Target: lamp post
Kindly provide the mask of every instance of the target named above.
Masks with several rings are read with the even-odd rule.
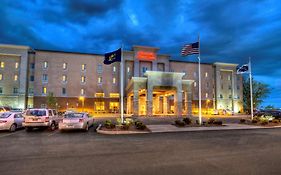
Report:
[[[84,110],[84,105],[85,97],[84,96],[80,96],[79,99],[80,101],[81,99],[82,105],[82,113]]]

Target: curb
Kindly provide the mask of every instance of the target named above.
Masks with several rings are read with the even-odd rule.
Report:
[[[96,130],[96,132],[100,134],[115,135],[121,135],[136,134],[148,134],[153,132],[145,131],[105,131],[100,129],[102,125],[100,123]]]

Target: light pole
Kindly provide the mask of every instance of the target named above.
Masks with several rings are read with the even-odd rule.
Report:
[[[82,105],[82,113],[84,110],[84,105],[85,97],[84,96],[80,96],[79,99],[80,101],[81,99]]]

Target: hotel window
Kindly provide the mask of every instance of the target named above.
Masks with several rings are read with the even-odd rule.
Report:
[[[5,63],[4,62],[0,62],[0,67],[3,68],[5,67]]]
[[[16,88],[13,88],[13,92],[14,94],[18,94],[18,88],[14,87]]]
[[[47,74],[43,74],[42,77],[42,81],[44,82],[48,82],[48,75]]]
[[[15,69],[18,69],[19,65],[19,63],[17,61],[15,64]]]
[[[116,71],[116,66],[113,66],[113,73],[117,72]]]
[[[113,84],[116,84],[116,78],[114,76],[113,80]]]
[[[97,71],[98,73],[102,73],[102,64],[98,64]]]
[[[14,81],[17,81],[18,79],[18,75],[14,75]]]
[[[197,85],[196,81],[195,83],[194,81],[194,87],[198,86]]]
[[[86,70],[86,64],[82,64],[81,66],[81,70],[84,71]]]
[[[0,80],[3,80],[3,74],[0,74]]]
[[[31,69],[34,69],[35,67],[35,63],[31,63],[30,65]]]
[[[48,63],[49,62],[45,61],[43,63],[43,68],[46,69],[48,68]]]
[[[28,91],[29,94],[33,94],[34,93],[34,89],[33,88],[29,88]]]
[[[228,88],[230,91],[232,88],[230,84]]]
[[[67,82],[67,77],[68,76],[64,75],[62,76],[62,80],[64,83]]]
[[[109,108],[111,112],[118,112],[119,108],[119,102],[110,102]]]
[[[30,77],[30,81],[33,82],[34,80],[34,75],[31,75]]]
[[[110,98],[119,98],[119,93],[110,93]]]
[[[95,107],[96,111],[104,111],[105,107],[104,106],[104,102],[95,102]]]
[[[80,95],[85,95],[85,94],[83,87],[80,91]]]
[[[47,94],[47,88],[46,87],[42,87],[42,94],[45,95]]]
[[[101,84],[102,82],[102,77],[98,77],[98,83]]]
[[[209,88],[209,82],[207,82],[206,85],[207,88]]]
[[[142,67],[142,72],[143,74],[149,69],[147,67]]]
[[[228,76],[228,80],[230,81],[231,80],[231,76],[229,74]]]
[[[66,88],[62,88],[62,95],[66,95]]]
[[[66,70],[67,68],[67,63],[63,63],[63,69]]]
[[[131,72],[130,71],[130,67],[127,67],[127,73]]]
[[[86,77],[85,76],[81,76],[81,83],[85,83],[86,81]]]
[[[3,94],[3,89],[4,88],[0,87],[0,94]]]
[[[208,98],[208,93],[207,94],[206,92],[205,97]]]
[[[221,100],[223,97],[223,95],[221,93],[220,96]]]
[[[104,93],[95,93],[95,97],[104,97]]]
[[[233,98],[232,97],[231,93],[229,96],[229,99]]]

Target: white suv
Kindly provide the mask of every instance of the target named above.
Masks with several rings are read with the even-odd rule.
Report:
[[[40,128],[44,127],[46,128],[50,128],[50,130],[54,131],[57,127],[60,120],[60,119],[56,111],[57,110],[49,109],[27,109],[23,116],[24,116],[24,120],[23,125],[26,129],[28,131],[32,130],[34,128]]]

